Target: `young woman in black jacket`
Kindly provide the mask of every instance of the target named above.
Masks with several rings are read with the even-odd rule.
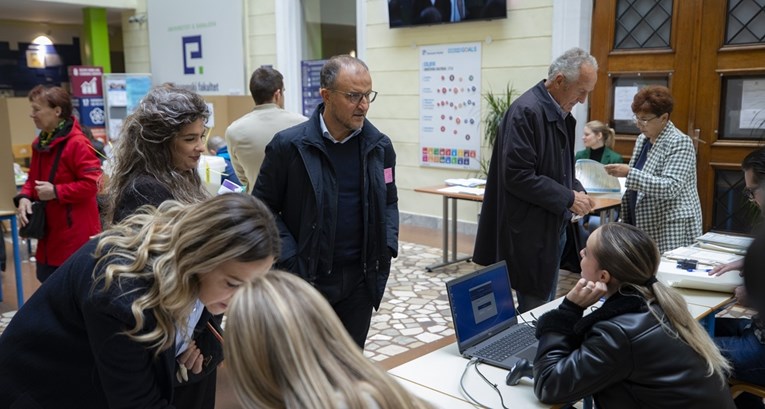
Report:
[[[657,246],[647,234],[631,225],[611,222],[594,231],[581,253],[582,278],[568,294],[558,309],[543,315],[538,322],[539,349],[534,364],[535,393],[540,400],[547,403],[571,402],[592,395],[597,408],[638,408],[685,407],[717,409],[735,408],[726,382],[730,367],[701,325],[691,316],[683,299],[677,292],[655,279],[660,257]],[[583,317],[584,312],[603,297],[607,298],[602,306]]]

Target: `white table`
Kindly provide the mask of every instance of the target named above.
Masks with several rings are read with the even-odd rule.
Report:
[[[469,360],[461,357],[455,342],[392,369],[388,371],[417,395],[434,403],[438,407],[452,408],[472,407],[469,399],[462,394],[460,388],[460,379]],[[504,381],[509,371],[486,364],[479,364],[478,368],[491,383],[496,384],[504,400],[505,406],[512,408],[546,408],[551,406],[539,402],[533,392],[533,381],[524,377],[519,384],[514,386],[507,386]],[[685,299],[692,317],[714,321],[714,312],[731,299],[730,294],[692,290],[678,289]],[[501,408],[499,395],[475,372],[472,364],[464,378],[464,388],[483,405],[492,408]],[[562,302],[563,296],[531,311],[537,317],[557,307]],[[532,319],[530,311],[521,315],[528,321]],[[439,404],[453,398],[453,406]],[[591,312],[589,307],[584,314]]]

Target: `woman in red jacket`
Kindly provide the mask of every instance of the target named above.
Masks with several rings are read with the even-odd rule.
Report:
[[[72,104],[68,92],[61,88],[38,85],[29,92],[29,99],[32,111],[31,116],[40,133],[32,145],[33,151],[28,180],[13,201],[17,208],[19,222],[22,227],[28,223],[33,201],[46,201],[45,209],[46,221],[44,238],[38,240],[36,255],[37,263],[36,275],[39,281],[44,282],[72,254],[92,236],[100,232],[101,228],[96,198],[101,171],[100,163],[90,142],[83,133],[78,122],[72,115]],[[51,179],[51,171],[59,150],[60,157],[55,173]]]

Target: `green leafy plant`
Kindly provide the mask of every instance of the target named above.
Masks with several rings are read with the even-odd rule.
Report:
[[[496,93],[492,91],[487,92],[484,98],[487,104],[487,112],[483,121],[484,127],[484,142],[491,149],[482,156],[480,173],[483,178],[487,175],[491,156],[491,152],[494,148],[496,143],[499,125],[505,113],[511,104],[513,100],[518,94],[512,86],[508,83],[505,88],[504,92]]]

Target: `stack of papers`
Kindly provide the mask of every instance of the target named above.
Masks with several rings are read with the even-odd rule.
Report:
[[[714,266],[729,263],[740,260],[744,257],[738,254],[731,253],[712,250],[696,246],[688,246],[686,247],[682,247],[669,251],[664,254],[664,258],[671,260],[696,260],[700,264],[708,266]]]
[[[711,266],[705,266],[699,265],[698,269],[685,270],[677,268],[677,263],[673,260],[662,260],[658,269],[657,278],[668,286],[732,293],[736,287],[743,285],[743,280],[738,271],[730,271],[718,276],[709,276],[708,271]]]
[[[469,187],[473,188],[483,186],[487,183],[485,179],[473,178],[463,179],[455,178],[453,179],[447,179],[443,182],[448,186],[458,186]]]
[[[753,240],[752,237],[711,232],[708,232],[697,239],[698,245],[703,248],[719,251],[742,255],[744,255]]]
[[[481,187],[480,188],[474,187],[466,187],[457,185],[455,186],[451,186],[444,188],[438,190],[438,191],[448,193],[456,193],[467,194],[471,195],[480,196],[484,195],[485,188]]]

